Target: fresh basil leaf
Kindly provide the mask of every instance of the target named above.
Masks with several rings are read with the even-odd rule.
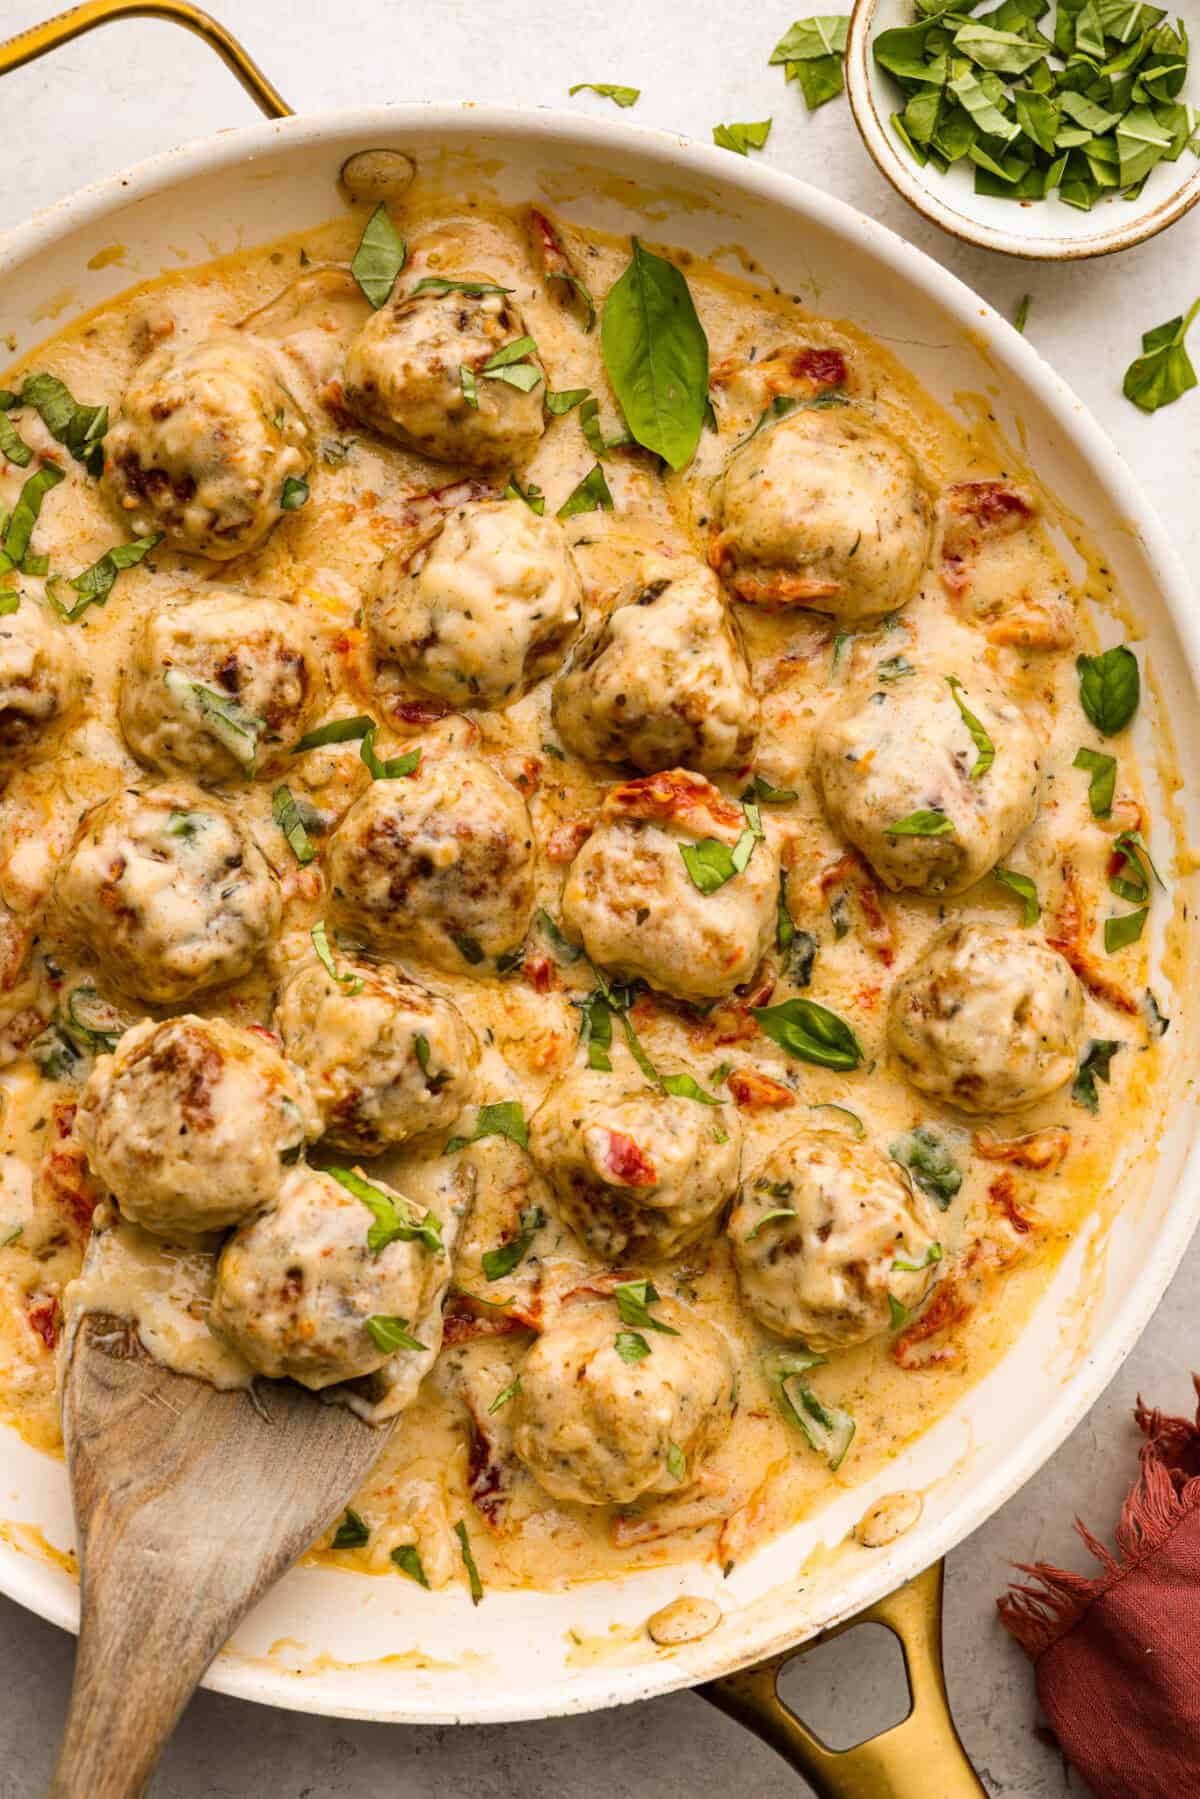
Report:
[[[477,1605],[483,1600],[484,1591],[470,1543],[467,1527],[464,1521],[460,1520],[454,1526],[455,1533],[459,1540],[462,1559],[467,1573],[472,1604]]]
[[[786,79],[797,81],[804,97],[807,110],[812,112],[840,96],[845,87],[843,56],[839,54],[787,63],[785,70]]]
[[[191,678],[179,669],[170,668],[165,671],[164,681],[172,696],[197,715],[207,733],[232,755],[249,779],[255,774],[259,733],[266,728],[266,721],[250,713],[229,696]]]
[[[1082,747],[1076,753],[1072,766],[1090,773],[1089,802],[1092,814],[1097,818],[1107,818],[1111,814],[1115,790],[1117,760],[1113,756]]]
[[[367,715],[358,715],[353,717],[334,720],[308,733],[300,739],[295,750],[297,754],[329,745],[360,740],[374,727],[375,721]]]
[[[739,122],[717,125],[712,129],[713,144],[718,147],[722,147],[746,157],[750,149],[761,150],[766,144],[772,125],[772,119],[756,122]]]
[[[354,996],[361,992],[364,984],[362,978],[353,974],[343,974],[338,970],[328,939],[327,927],[324,921],[319,921],[312,928],[310,934],[314,949],[322,965],[333,979],[344,988],[348,996]]]
[[[660,1301],[661,1297],[653,1283],[646,1279],[639,1279],[618,1284],[612,1289],[621,1322],[629,1328],[672,1335],[681,1334],[676,1328],[653,1316],[649,1308]]]
[[[1111,1062],[1113,1057],[1123,1046],[1119,1040],[1098,1040],[1092,1039],[1079,1064],[1071,1089],[1072,1100],[1094,1114],[1099,1110],[1099,1096],[1096,1083],[1099,1079],[1107,1084],[1111,1078]]]
[[[562,504],[556,515],[560,520],[594,511],[614,511],[614,502],[601,466],[598,461]]]
[[[889,1305],[890,1321],[890,1328],[894,1331],[902,1330],[908,1323],[912,1315],[910,1310],[889,1291],[887,1296]]]
[[[3,549],[10,565],[20,567],[26,558],[33,532],[46,494],[64,479],[63,470],[53,463],[47,462],[25,481],[7,523],[4,535]]]
[[[651,1354],[651,1345],[643,1334],[630,1330],[622,1330],[615,1333],[614,1344],[617,1353],[624,1362],[632,1365]]]
[[[1032,295],[1027,293],[1023,295],[1014,318],[1014,328],[1020,333],[1024,335],[1032,301]]]
[[[850,1109],[834,1102],[815,1102],[809,1105],[809,1110],[821,1110],[835,1113],[848,1122],[854,1137],[860,1141],[865,1138],[866,1128],[860,1116]]]
[[[546,1224],[546,1216],[541,1207],[536,1205],[520,1211],[518,1233],[496,1249],[484,1252],[481,1257],[482,1270],[489,1283],[502,1279],[513,1272],[525,1258],[537,1233]]]
[[[846,1071],[856,1069],[863,1060],[864,1051],[852,1028],[838,1015],[811,999],[796,997],[773,1006],[751,1008],[760,1029],[790,1056],[819,1066]]]
[[[1028,876],[1015,871],[997,866],[992,871],[995,878],[1019,897],[1022,903],[1022,924],[1027,927],[1036,923],[1041,916],[1041,906],[1035,882]]]
[[[395,1241],[419,1242],[434,1255],[444,1255],[440,1221],[431,1210],[420,1217],[404,1196],[387,1194],[356,1171],[340,1167],[330,1167],[325,1172],[368,1208],[373,1218],[367,1237],[368,1250],[375,1256]]]
[[[1148,916],[1148,908],[1143,908],[1128,914],[1106,918],[1104,925],[1104,943],[1106,952],[1112,954],[1140,939]]]
[[[889,1145],[889,1155],[909,1173],[916,1186],[942,1210],[946,1211],[962,1185],[963,1175],[946,1139],[929,1126],[919,1125]]]
[[[409,1333],[407,1320],[392,1315],[371,1315],[365,1319],[365,1326],[376,1347],[385,1354],[391,1355],[400,1350],[423,1352],[427,1347]]]
[[[587,388],[553,391],[547,389],[544,398],[545,408],[554,416],[564,416],[591,396],[591,390]]]
[[[679,844],[680,853],[693,884],[702,894],[709,895],[717,891],[738,873],[732,848],[722,841],[711,838],[702,838],[694,844]],[[754,840],[752,833],[746,832],[742,836],[749,837],[752,849]]]
[[[696,1081],[693,1076],[686,1072],[661,1076],[660,1084],[665,1092],[674,1097],[683,1097],[707,1106],[718,1106],[722,1103],[720,1099],[706,1092]]]
[[[978,755],[969,773],[972,780],[978,779],[990,769],[995,759],[995,747],[981,722],[968,708],[963,697],[962,683],[955,677],[950,675],[948,682],[962,718],[971,736]]]
[[[730,457],[750,442],[761,432],[797,411],[814,410],[826,410],[848,406],[851,402],[839,388],[830,388],[809,396],[802,397],[784,394],[775,395],[762,412],[752,429],[732,447]],[[853,633],[845,633],[848,641]]]
[[[1087,718],[1104,737],[1115,736],[1129,725],[1137,710],[1140,697],[1140,673],[1137,659],[1127,646],[1120,645],[1095,656],[1080,655],[1075,662],[1079,677],[1080,703]]]
[[[391,1550],[390,1559],[399,1569],[421,1586],[428,1589],[430,1583],[425,1573],[417,1547],[413,1545],[403,1545]]]
[[[390,219],[386,203],[380,202],[370,216],[351,264],[351,273],[374,310],[380,310],[391,298],[397,278],[407,262],[407,247]]]
[[[1197,385],[1197,378],[1185,346],[1186,333],[1200,310],[1199,298],[1186,315],[1182,315],[1144,334],[1142,340],[1143,354],[1131,364],[1124,377],[1123,390],[1126,397],[1145,412],[1152,412],[1172,402]]]
[[[282,511],[294,511],[305,505],[310,497],[310,489],[307,480],[289,475],[284,481],[279,504]]]
[[[1143,179],[1171,148],[1172,135],[1159,121],[1149,105],[1132,106],[1116,126],[1116,144],[1119,157],[1119,185],[1127,186]]]
[[[58,597],[58,578],[53,576],[47,585],[48,595],[61,616],[69,622],[76,622],[91,605],[103,605],[107,600],[120,572],[137,565],[162,541],[162,533],[157,533],[147,537],[116,545],[67,584],[81,597],[68,608]]]
[[[640,89],[629,86],[605,83],[584,82],[575,84],[568,89],[569,95],[572,97],[583,91],[590,91],[601,97],[611,99],[619,107],[626,109],[632,107],[640,97]]]
[[[980,67],[1000,73],[1023,74],[1043,59],[1043,48],[1018,33],[996,29],[987,21],[971,20],[959,26],[954,35],[953,48]]]
[[[442,1154],[455,1153],[468,1145],[494,1135],[504,1136],[526,1149],[528,1144],[528,1129],[521,1102],[516,1101],[502,1101],[483,1105],[479,1109],[474,1127],[468,1136],[456,1136],[446,1143]]]
[[[965,63],[948,84],[948,89],[969,115],[981,133],[988,137],[996,138],[1004,145],[1011,145],[1022,131],[1015,119],[1009,119],[999,108],[990,82],[982,81]]]
[[[316,854],[316,850],[307,832],[294,796],[285,784],[275,788],[272,798],[272,813],[274,821],[283,833],[299,864],[304,866],[312,862]]]
[[[369,1530],[360,1515],[353,1508],[347,1507],[342,1520],[335,1533],[331,1545],[334,1550],[346,1550],[364,1547],[369,1540]]]
[[[639,444],[662,457],[674,471],[690,462],[704,426],[708,392],[709,346],[683,273],[672,263],[644,249],[637,237],[633,238],[630,262],[606,297],[601,323],[601,344],[605,367],[630,431]]]
[[[849,20],[849,15],[826,15],[810,17],[794,22],[775,47],[769,59],[769,65],[818,60],[830,55],[841,55],[846,49]]]
[[[362,736],[360,748],[360,759],[368,770],[373,780],[405,778],[414,775],[420,767],[422,751],[418,748],[389,759],[381,759],[374,748],[379,726],[372,722]]]
[[[47,373],[39,373],[25,379],[19,399],[19,405],[34,407],[53,437],[65,446],[74,458],[84,466],[89,475],[98,478],[103,466],[103,440],[108,427],[107,406],[79,405],[61,380]]]
[[[634,445],[635,440],[628,432],[605,440],[599,421],[599,404],[595,398],[588,396],[581,404],[579,410],[579,425],[589,447],[599,460],[606,459],[612,450]]]
[[[936,837],[954,833],[954,823],[941,809],[920,809],[884,828],[887,836]]]
[[[543,516],[545,509],[545,498],[540,488],[531,480],[523,490],[514,474],[509,477],[503,493],[503,498],[522,501],[536,516]]]

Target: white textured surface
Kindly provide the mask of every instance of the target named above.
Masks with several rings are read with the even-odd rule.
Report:
[[[337,33],[321,0],[228,0],[219,10],[298,110],[351,102],[461,98],[610,110],[611,102],[565,96],[571,81],[592,78],[641,85],[644,96],[630,118],[707,138],[713,122],[775,116],[767,160],[835,192],[914,239],[1006,311],[1031,292],[1029,335],[1109,428],[1164,515],[1195,579],[1200,575],[1200,392],[1147,420],[1120,397],[1120,379],[1144,329],[1185,308],[1197,294],[1200,209],[1161,239],[1122,258],[1059,269],[1016,263],[957,245],[910,213],[865,158],[844,103],[810,117],[766,59],[792,12],[745,8],[730,36],[715,14],[677,0],[641,0],[637,9],[532,0],[519,10],[500,0],[444,0],[436,10],[363,0],[344,13],[355,29]],[[380,1790],[444,1799],[470,1792],[487,1799],[569,1791],[574,1799],[618,1799],[652,1789],[663,1799],[734,1789],[782,1799],[803,1787],[770,1752],[686,1694],[611,1715],[459,1732],[389,1728],[269,1713],[205,1693],[192,1705],[155,1790],[166,1796],[327,1794],[332,1799],[373,1799]],[[1198,1245],[1136,1352],[1102,1402],[1036,1480],[950,1559],[946,1660],[958,1724],[991,1793],[1044,1799],[1070,1790],[1058,1761],[1031,1734],[1035,1713],[1028,1668],[995,1624],[993,1604],[1012,1558],[1056,1557],[1084,1565],[1069,1531],[1075,1511],[1107,1530],[1133,1467],[1134,1438],[1127,1415],[1139,1388],[1160,1404],[1185,1408],[1200,1276]],[[6,151],[0,229],[78,185],[168,146],[251,118],[251,105],[205,48],[165,24],[130,22],[83,40],[5,81]],[[62,1635],[0,1600],[0,1799],[25,1799],[43,1791],[65,1702],[73,1645]],[[787,1682],[792,1702],[869,1728],[880,1719],[874,1659],[800,1668]],[[42,16],[27,0],[1,0],[0,30],[15,30]]]

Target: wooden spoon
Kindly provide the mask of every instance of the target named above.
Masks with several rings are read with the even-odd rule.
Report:
[[[209,1664],[254,1603],[338,1516],[382,1451],[390,1432],[287,1381],[258,1383],[253,1390],[219,1391],[204,1381],[175,1373],[150,1359],[127,1320],[90,1313],[72,1334],[63,1379],[63,1430],[79,1540],[81,1625],[69,1715],[49,1799],[139,1799],[189,1698]]]

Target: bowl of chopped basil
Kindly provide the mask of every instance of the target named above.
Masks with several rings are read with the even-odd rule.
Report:
[[[918,211],[962,240],[1007,254],[1042,260],[1082,259],[1130,248],[1161,232],[1200,201],[1200,82],[1190,71],[1187,23],[1142,0],[1007,0],[981,14],[975,0],[856,0],[848,33],[846,76],[850,103],[865,144],[881,172]]]

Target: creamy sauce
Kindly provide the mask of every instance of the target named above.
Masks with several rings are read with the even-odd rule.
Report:
[[[827,1106],[850,1108],[880,1150],[920,1123],[944,1135],[964,1173],[962,1189],[936,1225],[964,1304],[901,1366],[893,1334],[835,1354],[807,1378],[823,1403],[854,1415],[855,1443],[835,1475],[780,1413],[762,1368],[764,1337],[740,1305],[726,1237],[719,1233],[651,1271],[663,1294],[704,1315],[729,1340],[740,1394],[732,1430],[683,1492],[616,1508],[553,1501],[513,1457],[507,1406],[488,1409],[512,1382],[531,1339],[523,1330],[486,1333],[500,1299],[539,1324],[552,1320],[573,1290],[608,1273],[558,1220],[552,1195],[521,1148],[493,1137],[463,1152],[477,1173],[477,1198],[454,1250],[453,1329],[354,1505],[370,1533],[365,1547],[311,1552],[320,1562],[400,1578],[391,1552],[415,1545],[431,1586],[463,1578],[454,1522],[465,1519],[484,1586],[557,1586],[687,1557],[735,1564],[839,1487],[867,1480],[932,1423],[1001,1356],[1044,1289],[1068,1240],[1155,1128],[1163,1052],[1142,1019],[1148,941],[1106,959],[1093,933],[1088,943],[1112,990],[1085,992],[1084,1038],[1123,1040],[1094,1117],[1061,1091],[982,1137],[1065,1130],[1066,1155],[1041,1171],[987,1158],[967,1119],[911,1087],[884,1044],[888,992],[944,917],[1016,923],[1016,900],[989,878],[954,901],[866,889],[823,811],[812,773],[813,729],[819,716],[884,660],[985,675],[1018,701],[1042,745],[1042,806],[1006,860],[1035,881],[1047,922],[1067,908],[1069,862],[1086,920],[1103,916],[1114,832],[1140,825],[1170,881],[1173,843],[1146,817],[1133,749],[1121,739],[1117,810],[1096,822],[1073,754],[1094,737],[1079,711],[1073,654],[1097,641],[1086,602],[1117,599],[1094,567],[1076,585],[1040,524],[992,594],[952,604],[935,551],[914,600],[901,612],[842,641],[827,617],[736,605],[763,720],[752,769],[796,800],[763,809],[764,826],[786,869],[792,921],[818,942],[810,995],[854,1023],[866,1060],[851,1074],[788,1060],[733,1003],[704,1016],[642,996],[634,1016],[647,1055],[740,1099],[743,1179],[799,1129],[851,1127]],[[94,974],[42,913],[55,869],[87,806],[145,775],[122,741],[115,696],[140,620],[178,588],[234,587],[294,605],[319,641],[332,691],[327,717],[369,712],[384,722],[378,754],[437,741],[475,748],[526,795],[538,843],[537,903],[559,920],[566,863],[556,845],[577,821],[589,826],[616,771],[551,753],[550,678],[508,707],[426,721],[394,669],[376,667],[361,617],[380,559],[413,535],[412,497],[445,486],[455,472],[388,445],[338,409],[344,352],[369,311],[346,271],[366,215],[360,211],[303,236],[142,285],[62,332],[3,380],[49,368],[82,400],[116,407],[138,361],[156,341],[242,325],[277,353],[318,445],[308,504],[284,516],[262,548],[220,566],[166,551],[122,573],[108,604],[65,626],[82,664],[83,700],[46,747],[12,775],[0,806],[0,894],[17,963],[36,934],[34,958],[13,980],[0,1132],[0,1392],[9,1419],[38,1447],[57,1447],[54,1356],[64,1306],[127,1311],[156,1355],[225,1385],[245,1378],[244,1366],[206,1331],[211,1261],[161,1248],[130,1224],[105,1230],[78,1279],[95,1191],[71,1131],[79,1079],[44,1079],[24,1051],[74,981]],[[819,320],[779,294],[681,255],[712,353],[720,430],[705,432],[693,466],[664,480],[649,456],[616,449],[604,464],[616,509],[576,516],[565,526],[583,582],[586,629],[632,588],[644,554],[708,554],[713,483],[763,408],[764,392],[735,372],[795,343],[840,353],[852,397],[915,453],[926,489],[1020,476],[983,421],[969,432],[930,399],[893,356],[844,321]],[[492,206],[424,199],[419,182],[397,214],[413,251],[404,280],[445,270],[479,270],[515,291],[553,390],[591,388],[606,440],[620,429],[597,340],[535,274],[526,219]],[[482,1042],[478,1100],[520,1100],[528,1120],[553,1082],[582,1068],[577,1000],[593,985],[585,964],[564,963],[535,923],[522,974],[482,981],[414,962],[417,978],[458,1005]],[[188,1010],[270,1025],[281,980],[313,955],[309,930],[326,912],[321,860],[300,868],[271,817],[273,778],[229,781],[223,790],[279,880],[282,926],[249,976],[188,1002]],[[47,496],[33,543],[56,571],[76,574],[120,537],[94,483],[64,455],[66,480]],[[287,781],[331,826],[370,782],[353,742],[296,758]],[[556,509],[596,461],[574,414],[552,420],[521,474]],[[564,227],[569,250],[597,296],[621,273],[628,246]],[[537,1203],[550,1221],[506,1280],[486,1282],[480,1257],[515,1235],[521,1211]],[[400,1180],[441,1149],[440,1139],[373,1165],[378,1178]],[[1036,596],[1018,639],[1004,631],[1004,579]],[[37,450],[61,454],[27,411],[20,429]],[[24,475],[3,464],[0,497],[11,508]],[[637,1075],[616,1029],[613,1068]],[[735,801],[748,771],[716,778]],[[22,575],[17,585],[39,599],[44,583]]]

